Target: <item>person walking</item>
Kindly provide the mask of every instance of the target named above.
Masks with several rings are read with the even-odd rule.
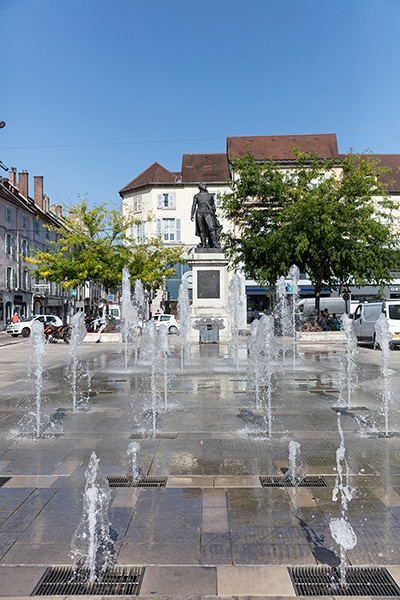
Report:
[[[12,323],[18,323],[20,319],[19,318],[17,311],[14,311],[14,314],[13,314],[11,319]]]
[[[101,339],[101,335],[107,325],[107,319],[105,315],[106,314],[103,314],[97,318],[94,323],[98,334],[98,338],[95,343],[100,343]]]

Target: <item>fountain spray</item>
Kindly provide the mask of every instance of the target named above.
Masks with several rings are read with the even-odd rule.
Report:
[[[35,434],[38,439],[42,435],[42,416],[41,412],[43,379],[44,364],[46,352],[46,344],[43,329],[43,324],[37,320],[32,325],[30,343],[30,358],[28,368],[28,376],[34,378],[34,382],[36,394],[35,399]]]
[[[86,483],[83,501],[83,512],[81,521],[72,539],[71,547],[73,562],[73,579],[91,582],[100,581],[105,570],[114,563],[114,545],[110,535],[110,524],[108,516],[108,510],[111,499],[111,492],[107,481],[99,469],[99,460],[94,452],[92,452],[85,475]]]
[[[388,437],[389,433],[389,415],[391,400],[391,383],[389,375],[389,367],[390,345],[391,335],[387,319],[382,312],[375,325],[376,341],[381,349],[381,356],[380,373],[381,383],[380,387],[381,401],[381,406],[380,411],[384,418],[385,437]]]
[[[73,411],[76,411],[79,403],[82,402],[83,398],[78,398],[78,394],[81,382],[86,379],[88,383],[88,392],[90,392],[90,387],[91,375],[85,368],[83,364],[79,362],[79,349],[86,335],[86,327],[84,321],[84,316],[83,312],[78,312],[71,318],[71,335],[68,353],[68,364],[67,371],[71,382],[72,396]]]
[[[351,398],[357,384],[356,360],[358,355],[357,338],[353,329],[352,320],[344,313],[341,318],[345,335],[346,345],[346,353],[340,357],[339,393],[339,402],[347,404],[347,408],[351,406]]]
[[[181,369],[182,371],[190,350],[188,340],[190,321],[189,314],[190,308],[188,288],[187,285],[182,283],[179,287],[178,294],[178,302],[177,307],[180,326],[179,336],[181,357]]]
[[[340,437],[340,445],[336,453],[337,475],[336,474],[335,484],[332,495],[332,499],[335,503],[340,496],[341,512],[341,518],[331,518],[329,525],[331,534],[334,540],[340,546],[340,582],[342,586],[346,586],[346,572],[347,564],[346,551],[354,548],[357,543],[357,537],[352,527],[347,518],[347,507],[348,503],[353,497],[355,489],[350,486],[349,481],[349,469],[345,454],[346,452],[344,444],[344,436],[340,421],[341,413],[337,412],[338,429]]]

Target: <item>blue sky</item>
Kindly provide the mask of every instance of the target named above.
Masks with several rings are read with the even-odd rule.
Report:
[[[0,35],[1,69],[0,120],[6,121],[6,127],[0,131],[0,160],[8,166],[44,177],[44,190],[52,203],[71,206],[86,195],[92,204],[107,202],[120,206],[119,190],[156,160],[170,171],[180,171],[182,153],[225,152],[227,136],[336,133],[340,152],[371,150],[377,153],[400,153],[400,93],[399,62],[400,0],[202,0],[34,0],[0,0]]]

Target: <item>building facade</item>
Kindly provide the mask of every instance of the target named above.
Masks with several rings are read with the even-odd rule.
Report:
[[[140,220],[140,224],[134,227],[131,233],[137,241],[156,234],[166,245],[173,244],[183,245],[188,256],[199,240],[195,236],[194,226],[190,219],[191,205],[199,182],[205,182],[210,193],[214,194],[217,207],[220,203],[220,195],[230,190],[230,183],[235,177],[233,166],[235,158],[243,156],[245,152],[250,152],[258,163],[272,160],[281,168],[289,171],[296,166],[295,148],[306,154],[313,153],[321,159],[332,159],[338,162],[338,172],[340,172],[340,162],[347,156],[339,153],[336,134],[317,134],[313,135],[281,136],[255,136],[227,137],[226,153],[210,154],[183,154],[180,172],[169,171],[156,162],[120,190],[124,214],[134,213]],[[254,281],[246,281],[246,290],[248,323],[256,315],[270,309],[270,300],[265,290]],[[382,166],[388,167],[391,172],[381,176],[382,182],[386,184],[390,196],[398,200],[400,196],[400,155],[382,155],[376,155]],[[166,283],[166,296],[171,300],[176,300],[180,282],[185,278],[190,282],[190,274],[187,267],[177,267],[176,277]],[[375,299],[380,290],[372,285],[362,288],[351,288],[352,298],[362,301]],[[303,274],[299,282],[299,292],[301,297],[312,297],[315,289]],[[385,290],[387,297],[396,297],[400,292],[400,272],[399,279]],[[231,226],[218,215],[225,231]],[[331,295],[331,290],[327,289],[323,291],[326,296]],[[149,216],[153,217],[153,221],[145,222]],[[168,305],[163,307],[168,311]]]
[[[48,198],[43,192],[43,176],[34,176],[34,190],[33,199],[29,194],[29,175],[27,171],[17,172],[15,168],[10,168],[9,178],[0,178],[0,329],[4,329],[15,312],[21,318],[28,318],[36,314],[56,314],[66,322],[76,309],[83,310],[85,289],[75,290],[75,295],[53,282],[42,280],[35,276],[34,266],[25,260],[38,250],[46,251],[52,241],[57,239],[58,231],[63,224],[61,206],[50,207]]]

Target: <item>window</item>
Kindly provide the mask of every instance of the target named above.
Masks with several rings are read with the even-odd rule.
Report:
[[[145,239],[145,223],[146,222],[142,221],[139,223],[131,225],[131,229],[130,233],[131,237],[135,243],[143,243]]]
[[[7,255],[13,256],[15,253],[15,247],[14,236],[10,234],[6,234],[5,241],[5,250]]]
[[[142,197],[140,196],[138,196],[133,199],[133,211],[136,212],[142,212]]]
[[[22,239],[21,242],[21,255],[24,257],[28,257],[29,255],[29,247],[28,240],[24,239]]]
[[[158,208],[175,208],[175,194],[171,193],[172,194],[164,193],[162,194],[158,194],[158,200],[157,204]]]
[[[167,242],[181,242],[181,219],[157,219],[157,235],[162,241]]]
[[[22,229],[26,230],[28,228],[27,223],[27,217],[28,216],[24,215],[22,217]]]
[[[6,223],[11,224],[12,222],[12,211],[11,207],[6,206]]]
[[[11,267],[7,267],[6,274],[6,285],[7,289],[15,289],[16,285],[16,281],[15,270]]]
[[[218,208],[222,206],[222,200],[219,194],[216,194],[212,193],[211,196],[212,196],[216,207]]]
[[[29,290],[29,271],[25,269],[22,272],[22,277],[21,286],[23,290]]]

